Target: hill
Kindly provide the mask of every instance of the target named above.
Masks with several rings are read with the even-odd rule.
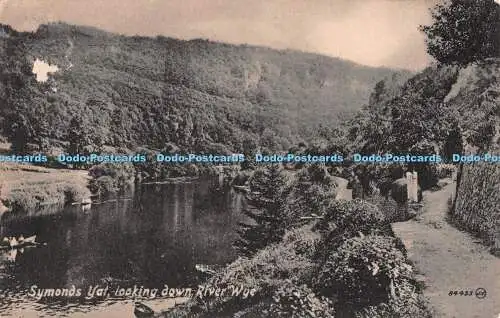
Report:
[[[370,104],[357,114],[348,126],[352,143],[357,147],[356,151],[369,152],[416,152],[439,153],[447,157],[451,151],[461,152],[463,147],[469,150],[487,150],[499,142],[500,112],[499,104],[500,88],[498,78],[500,74],[500,59],[492,58],[465,66],[432,65],[403,83],[385,80],[378,83],[370,99]]]
[[[78,136],[84,146],[118,146],[132,149],[139,145],[159,150],[168,146],[185,150],[210,151],[243,151],[247,148],[259,146],[270,149],[286,149],[292,144],[311,138],[319,124],[334,125],[339,122],[339,116],[355,111],[368,102],[371,90],[379,80],[395,75],[395,70],[362,66],[351,62],[319,55],[288,50],[280,51],[262,47],[223,44],[200,39],[187,41],[159,36],[155,38],[133,36],[129,37],[105,32],[94,28],[56,23],[40,26],[35,33],[19,33],[7,26],[3,26],[1,63],[5,66],[2,76],[2,106],[0,116],[4,133],[14,139],[22,138],[43,148],[47,145],[68,148],[71,120],[79,125],[72,128],[83,132]],[[29,70],[37,58],[60,69],[51,75],[46,83],[37,82]],[[404,77],[410,74],[405,71],[399,71]]]

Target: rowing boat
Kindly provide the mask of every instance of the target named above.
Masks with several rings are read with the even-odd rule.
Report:
[[[2,246],[0,246],[0,250],[17,249],[23,248],[29,246],[35,246],[41,244],[36,242],[36,234],[32,236],[28,237],[11,245],[9,242],[5,242],[5,241],[2,242]]]

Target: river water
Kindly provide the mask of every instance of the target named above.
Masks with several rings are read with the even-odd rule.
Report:
[[[15,252],[5,252],[0,255],[0,317],[113,317],[112,308],[127,308],[125,317],[133,317],[129,307],[119,305],[134,303],[132,297],[115,294],[115,290],[137,287],[162,289],[165,285],[178,288],[194,287],[203,279],[195,268],[195,264],[223,265],[237,258],[231,243],[237,238],[236,226],[246,219],[241,212],[244,202],[242,196],[231,191],[221,191],[211,182],[204,179],[191,182],[147,185],[142,185],[130,198],[94,205],[88,212],[82,212],[81,207],[74,206],[45,215],[2,220],[0,228],[0,236],[37,235],[37,242],[45,242],[47,246],[34,247]],[[38,299],[35,294],[46,289],[81,290],[81,297],[74,293],[69,297],[45,297]],[[88,288],[106,288],[104,297],[88,297]]]

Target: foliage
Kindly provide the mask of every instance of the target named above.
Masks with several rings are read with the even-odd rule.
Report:
[[[443,146],[443,159],[447,162],[451,162],[453,154],[458,154],[463,153],[464,143],[462,136],[462,133],[457,123],[452,128],[448,133],[448,135]]]
[[[321,244],[327,244],[329,249],[334,249],[346,239],[352,237],[359,235],[359,233],[365,234],[369,234],[375,231],[385,231],[388,223],[383,213],[375,205],[359,199],[349,201],[340,200],[331,202],[322,218],[317,223],[314,229],[321,233],[322,239]]]
[[[447,137],[451,124],[456,122],[452,116],[449,107],[442,102],[450,90],[457,77],[458,71],[452,67],[441,67],[439,68],[429,68],[407,81],[403,86],[402,90],[390,99],[385,99],[368,107],[357,115],[349,124],[349,137],[352,144],[357,145],[354,150],[367,154],[383,152],[396,153],[403,153],[418,150],[420,143],[431,144],[434,149],[433,153],[439,153],[440,146]]]
[[[464,150],[486,151],[496,143],[496,132],[500,126],[499,89],[498,83],[495,79],[499,76],[499,59],[487,59],[464,67],[445,65],[431,66],[409,79],[398,89],[384,90],[390,85],[380,84],[371,99],[371,103],[346,124],[348,143],[353,153],[369,154],[378,153],[407,154],[440,154],[444,160],[449,159],[452,153],[460,153]],[[402,168],[399,174],[391,174],[383,172],[393,168],[383,164],[369,164],[362,163],[349,168],[361,179],[365,195],[370,193],[370,183],[379,184],[403,177],[404,171],[416,170],[419,174],[419,184],[423,190],[431,188],[436,184],[438,175],[434,165],[424,164],[401,164],[392,166]]]
[[[7,196],[3,199],[7,207],[8,207],[15,213],[28,213],[45,205],[64,205],[75,202],[81,202],[83,198],[88,198],[90,195],[89,190],[83,186],[69,182],[59,182],[55,183],[45,183],[24,187],[10,191]]]
[[[249,258],[239,258],[228,266],[222,271],[209,279],[205,284],[223,287],[231,285],[253,288],[257,291],[254,296],[243,300],[240,296],[227,295],[223,297],[217,297],[205,299],[193,299],[184,306],[177,308],[166,314],[166,317],[232,317],[236,315],[248,314],[248,317],[252,317],[252,310],[255,316],[255,310],[270,310],[270,304],[275,303],[273,298],[285,284],[291,288],[297,285],[297,289],[304,290],[301,286],[304,282],[309,280],[314,265],[311,260],[295,251],[293,247],[296,243],[290,236],[287,243],[270,244]],[[308,301],[316,310],[325,303],[318,303],[314,298]]]
[[[286,214],[290,221],[290,225],[299,224],[303,221],[300,220],[301,217],[309,217],[314,214],[317,215],[322,215],[325,209],[331,201],[335,200],[337,184],[332,176],[328,172],[325,166],[315,164],[311,164],[306,166],[297,172],[290,187],[286,207]]]
[[[314,291],[305,285],[306,284],[298,286],[286,280],[285,284],[279,286],[272,296],[273,302],[270,303],[268,307],[264,306],[258,306],[259,310],[265,317],[280,317],[303,318],[313,318],[317,317],[330,318],[335,318],[335,313],[333,306],[332,301],[325,297],[320,297],[315,294]]]
[[[319,233],[312,230],[312,224],[308,224],[303,226],[294,228],[287,231],[283,237],[282,241],[284,245],[292,249],[299,255],[303,255],[309,258],[312,258],[318,245],[320,242],[321,237]]]
[[[281,167],[277,165],[272,165],[255,171],[249,183],[249,192],[247,195],[247,200],[249,208],[244,211],[244,214],[251,218],[254,224],[241,223],[239,232],[240,238],[235,244],[240,253],[248,256],[253,254],[269,244],[277,242],[281,239],[289,222],[284,212],[285,204],[287,193],[287,179]]]
[[[350,238],[346,240],[336,249],[329,250],[328,258],[321,266],[317,279],[317,283],[325,295],[336,295],[341,303],[350,306],[362,307],[386,302],[391,298],[397,298],[400,284],[412,278],[412,268],[407,262],[404,254],[398,249],[395,238],[387,236],[369,235]]]
[[[463,164],[454,208],[451,212],[452,220],[462,227],[484,239],[485,243],[492,247],[498,240],[500,213],[500,191],[498,191],[500,184],[500,166],[497,164],[487,163]]]
[[[491,57],[500,57],[500,7],[498,3],[493,0],[452,0],[446,4],[438,4],[432,11],[433,24],[426,26],[422,26],[421,29],[427,36],[427,41],[428,53],[442,63],[449,64],[454,63],[465,64]]]
[[[92,143],[89,137],[90,131],[88,124],[81,116],[77,115],[71,119],[69,124],[68,133],[66,140],[69,142],[68,151],[71,154],[80,154],[85,155],[84,149]]]
[[[133,165],[129,163],[104,163],[92,167],[89,171],[89,175],[93,178],[90,184],[90,188],[93,193],[97,193],[104,196],[108,196],[120,192],[125,192],[133,186],[135,178],[135,169]]]
[[[106,175],[102,175],[104,176],[101,176],[91,180],[89,184],[89,189],[90,189],[92,193],[97,194],[105,198],[116,194],[119,190],[114,179],[110,176]]]
[[[87,27],[54,23],[40,26],[35,33],[12,33],[10,37],[4,39],[6,48],[0,45],[3,80],[0,95],[5,106],[0,109],[0,124],[12,141],[18,133],[26,142],[38,144],[34,136],[43,136],[44,142],[52,146],[67,140],[73,116],[79,116],[88,128],[88,137],[93,145],[134,148],[140,145],[150,149],[162,149],[170,142],[187,152],[211,152],[215,145],[223,145],[228,152],[249,152],[252,139],[259,148],[275,151],[286,149],[292,144],[314,135],[314,127],[321,123],[329,125],[337,120],[337,115],[367,102],[369,93],[376,80],[394,74],[393,70],[364,67],[349,62],[317,55],[291,51],[277,51],[266,48],[230,45],[201,40],[182,41],[169,38],[128,37],[113,34]],[[38,83],[31,72],[32,60],[38,57],[64,70],[51,75],[47,83]],[[14,117],[6,118],[17,112],[26,119]],[[22,128],[14,128],[10,126],[23,124]],[[45,123],[46,127],[38,127],[37,123]],[[15,97],[21,86],[24,90]]]
[[[416,287],[416,285],[406,278],[399,283],[397,291],[397,297],[391,297],[387,302],[361,308],[356,310],[354,314],[354,318],[384,318],[391,317],[398,318],[396,317],[415,318],[430,318],[434,317],[433,313],[428,302]]]
[[[223,287],[232,284],[247,286],[256,290],[255,296],[246,299],[230,296],[205,299],[192,299],[185,305],[176,308],[165,314],[165,317],[281,317],[358,317],[428,317],[425,305],[419,295],[412,277],[412,270],[398,240],[389,235],[352,236],[344,240],[335,248],[322,239],[312,223],[286,232],[281,242],[269,245],[249,258],[240,258],[228,265],[225,269],[208,280],[207,284]],[[324,260],[312,257],[320,252],[328,255]]]

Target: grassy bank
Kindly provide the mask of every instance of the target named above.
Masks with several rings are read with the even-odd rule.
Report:
[[[2,164],[0,166],[0,200],[3,206],[0,206],[0,210],[9,210],[14,213],[29,213],[34,210],[44,206],[53,204],[62,205],[74,202],[81,202],[83,198],[90,198],[90,192],[87,186],[89,179],[87,175],[87,171],[77,170],[55,169],[49,169],[35,166],[20,164]]]

